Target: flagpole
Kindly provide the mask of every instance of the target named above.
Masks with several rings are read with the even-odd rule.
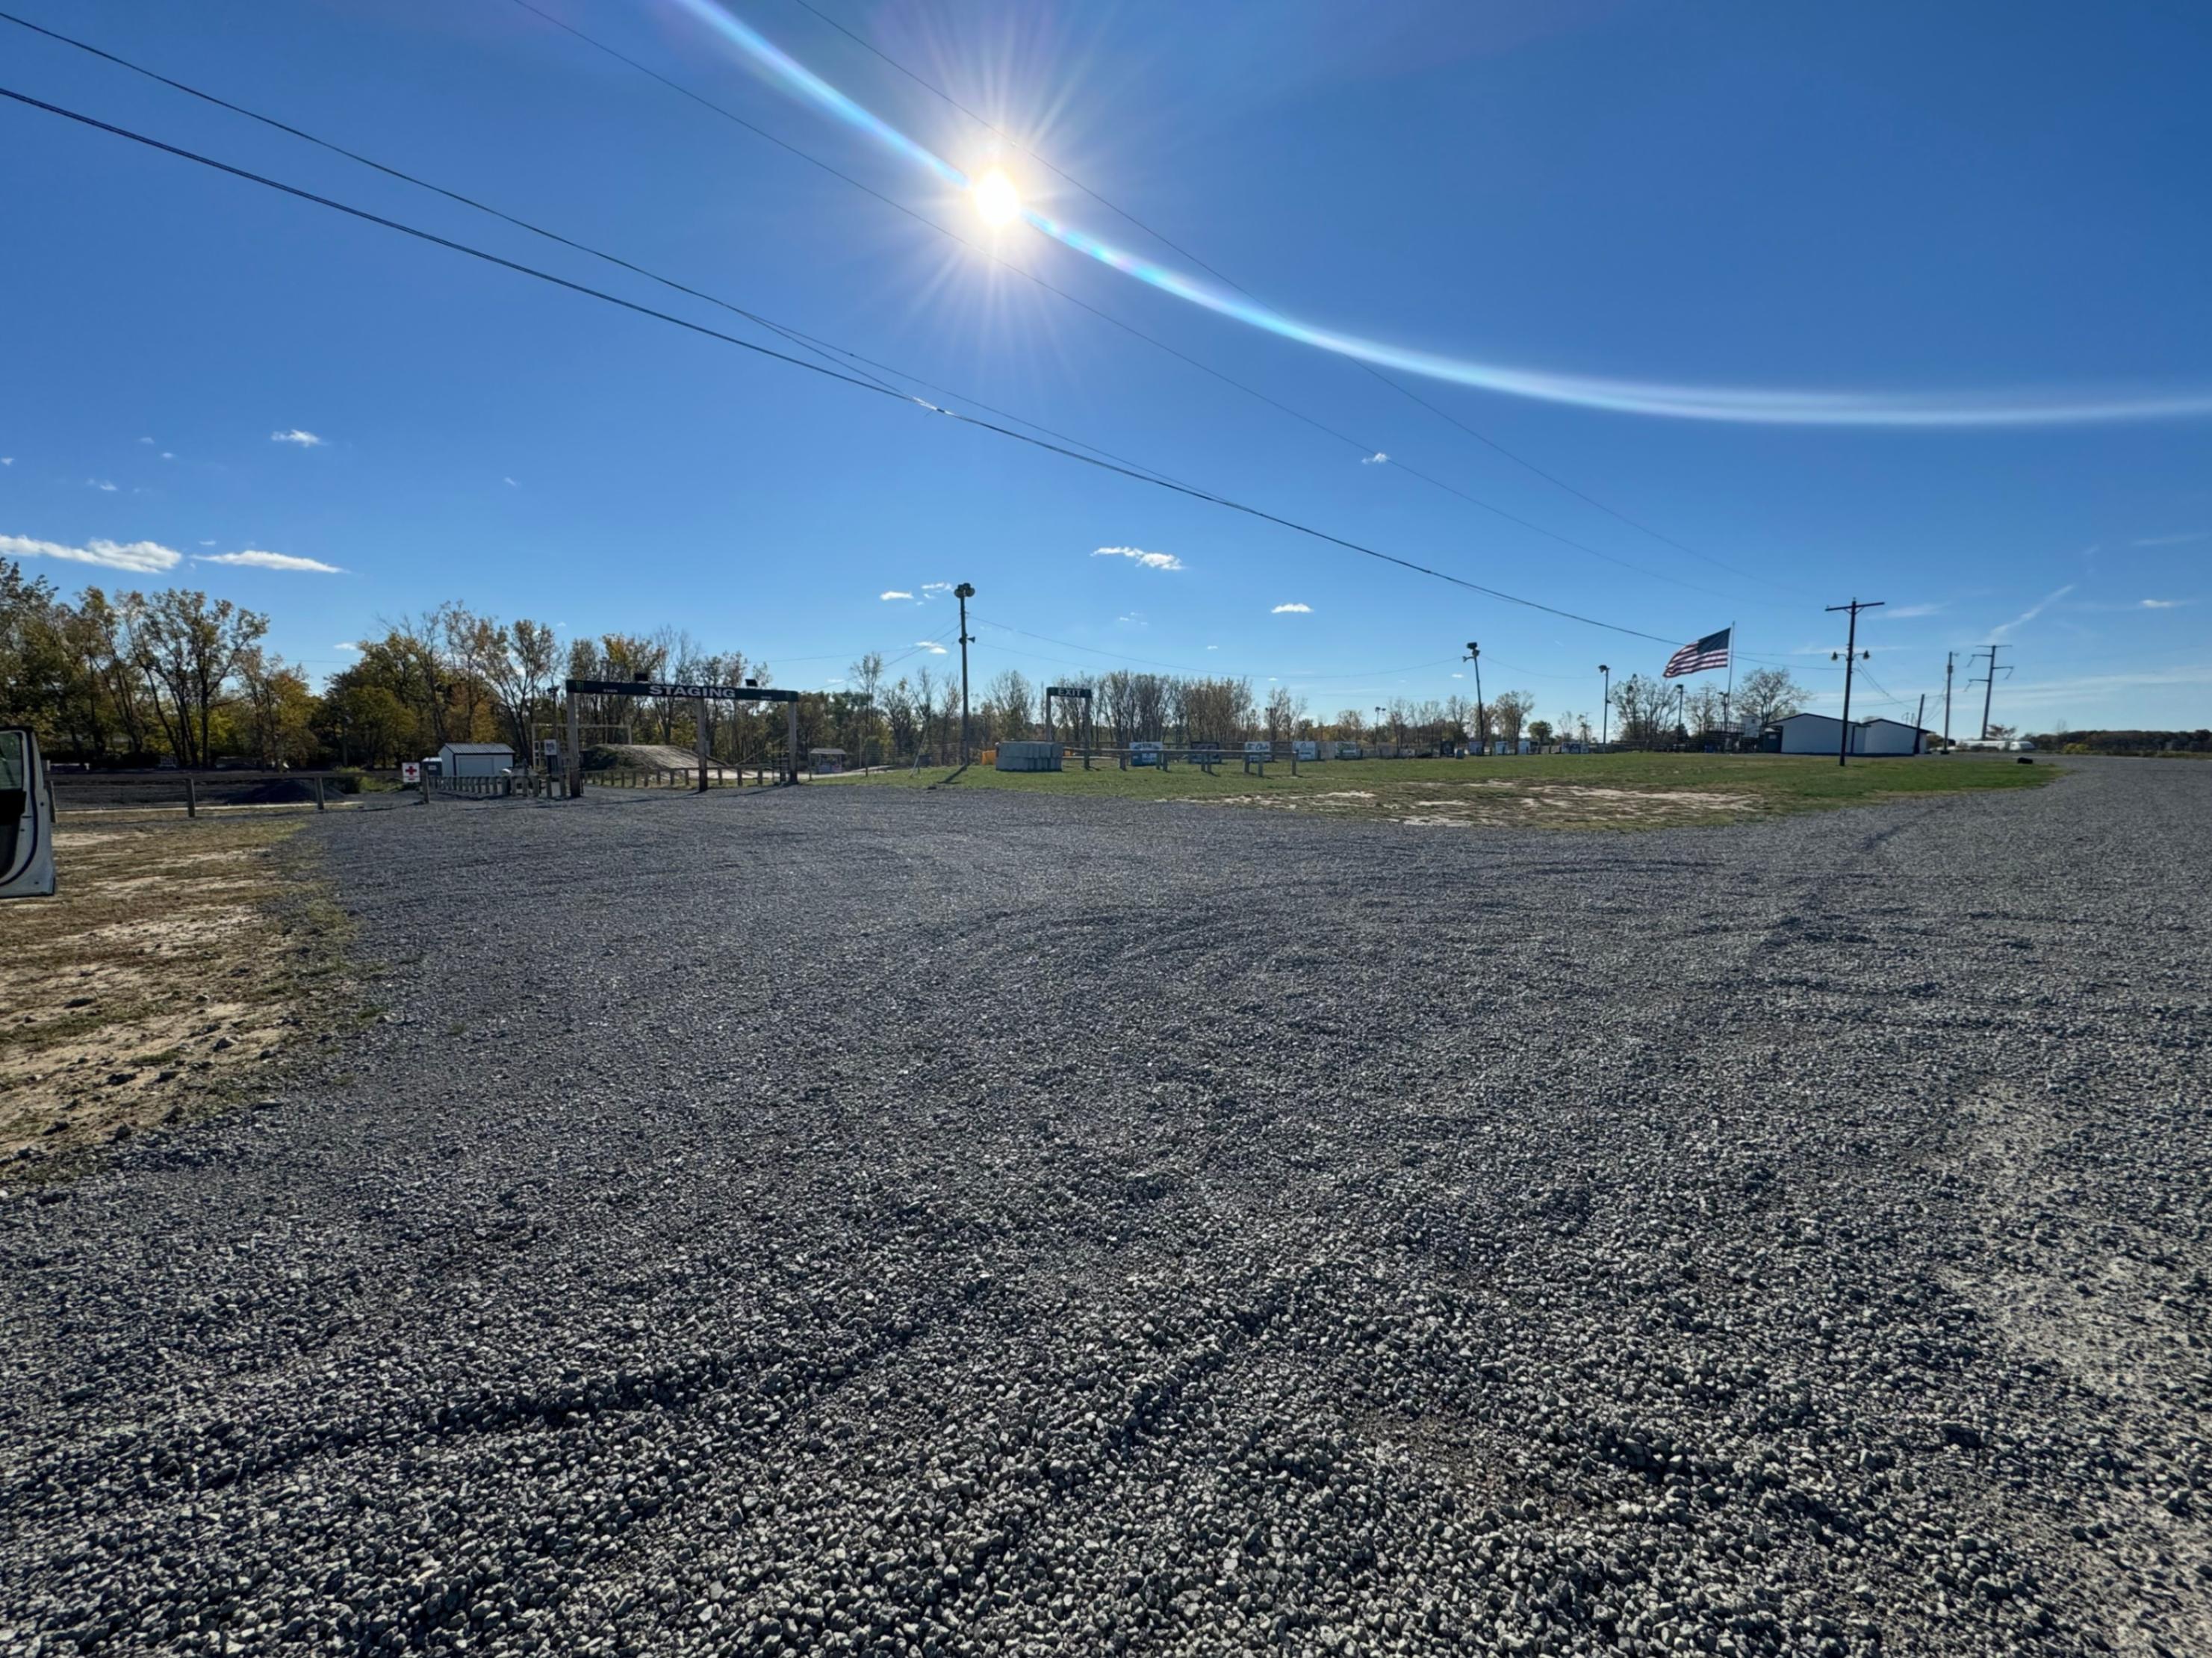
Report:
[[[1732,701],[1734,662],[1735,654],[1734,633],[1738,623],[1732,619],[1729,629],[1729,674],[1728,685],[1723,696],[1723,720],[1734,725]]]

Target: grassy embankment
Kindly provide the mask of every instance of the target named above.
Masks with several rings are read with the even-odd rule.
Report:
[[[1619,754],[1455,760],[1303,762],[1294,777],[1287,762],[1270,762],[1265,776],[1247,775],[1234,759],[1211,777],[1194,767],[1118,770],[1110,761],[1057,773],[1000,773],[976,765],[951,786],[1035,791],[1074,799],[1101,798],[1198,802],[1330,815],[1386,818],[1410,824],[1575,828],[1638,828],[1734,822],[1760,816],[1941,793],[2039,786],[2051,780],[2057,769],[2047,762],[2021,767],[2007,756],[1855,759],[1846,768],[1822,756]],[[945,783],[949,768],[821,780],[847,786],[923,787]]]
[[[62,823],[56,838],[59,892],[54,899],[9,902],[3,916],[9,965],[0,979],[0,1188],[74,1168],[100,1145],[225,1102],[291,1044],[328,1022],[316,1016],[344,1007],[348,994],[338,951],[348,927],[287,844],[301,823],[242,817],[156,822],[91,815]]]

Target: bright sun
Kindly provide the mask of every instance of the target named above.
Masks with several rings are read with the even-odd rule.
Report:
[[[972,187],[971,195],[978,212],[988,223],[994,227],[1006,225],[1017,217],[1021,210],[1020,197],[1012,183],[1002,170],[994,167],[981,177]]]

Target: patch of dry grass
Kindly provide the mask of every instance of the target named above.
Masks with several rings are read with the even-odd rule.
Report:
[[[1413,827],[1495,827],[1618,830],[1732,823],[1778,813],[1825,809],[1929,794],[2033,787],[2051,781],[2056,768],[1996,763],[2014,758],[1863,757],[1844,768],[1819,756],[1620,753],[1419,761],[1307,762],[1294,774],[1283,761],[1270,761],[1265,774],[1246,773],[1233,752],[1211,776],[1194,765],[1119,769],[1109,757],[1089,772],[1000,773],[977,767],[959,774],[954,788],[1023,790],[1067,797],[1164,800],[1389,821]],[[949,771],[935,769],[821,780],[832,786],[928,787],[952,782]]]
[[[214,1102],[281,1056],[322,1013],[339,1005],[344,988],[337,949],[344,935],[343,918],[323,899],[289,842],[301,823],[234,818],[150,823],[122,817],[62,824],[56,837],[60,890],[53,900],[12,902],[0,916],[9,949],[0,975],[0,1180],[20,1181],[70,1167],[96,1148]]]

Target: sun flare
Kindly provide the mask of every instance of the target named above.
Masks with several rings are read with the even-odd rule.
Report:
[[[971,195],[976,210],[986,222],[995,228],[1009,224],[1021,212],[1021,201],[1014,185],[1002,170],[994,167],[981,177],[971,188]]]

